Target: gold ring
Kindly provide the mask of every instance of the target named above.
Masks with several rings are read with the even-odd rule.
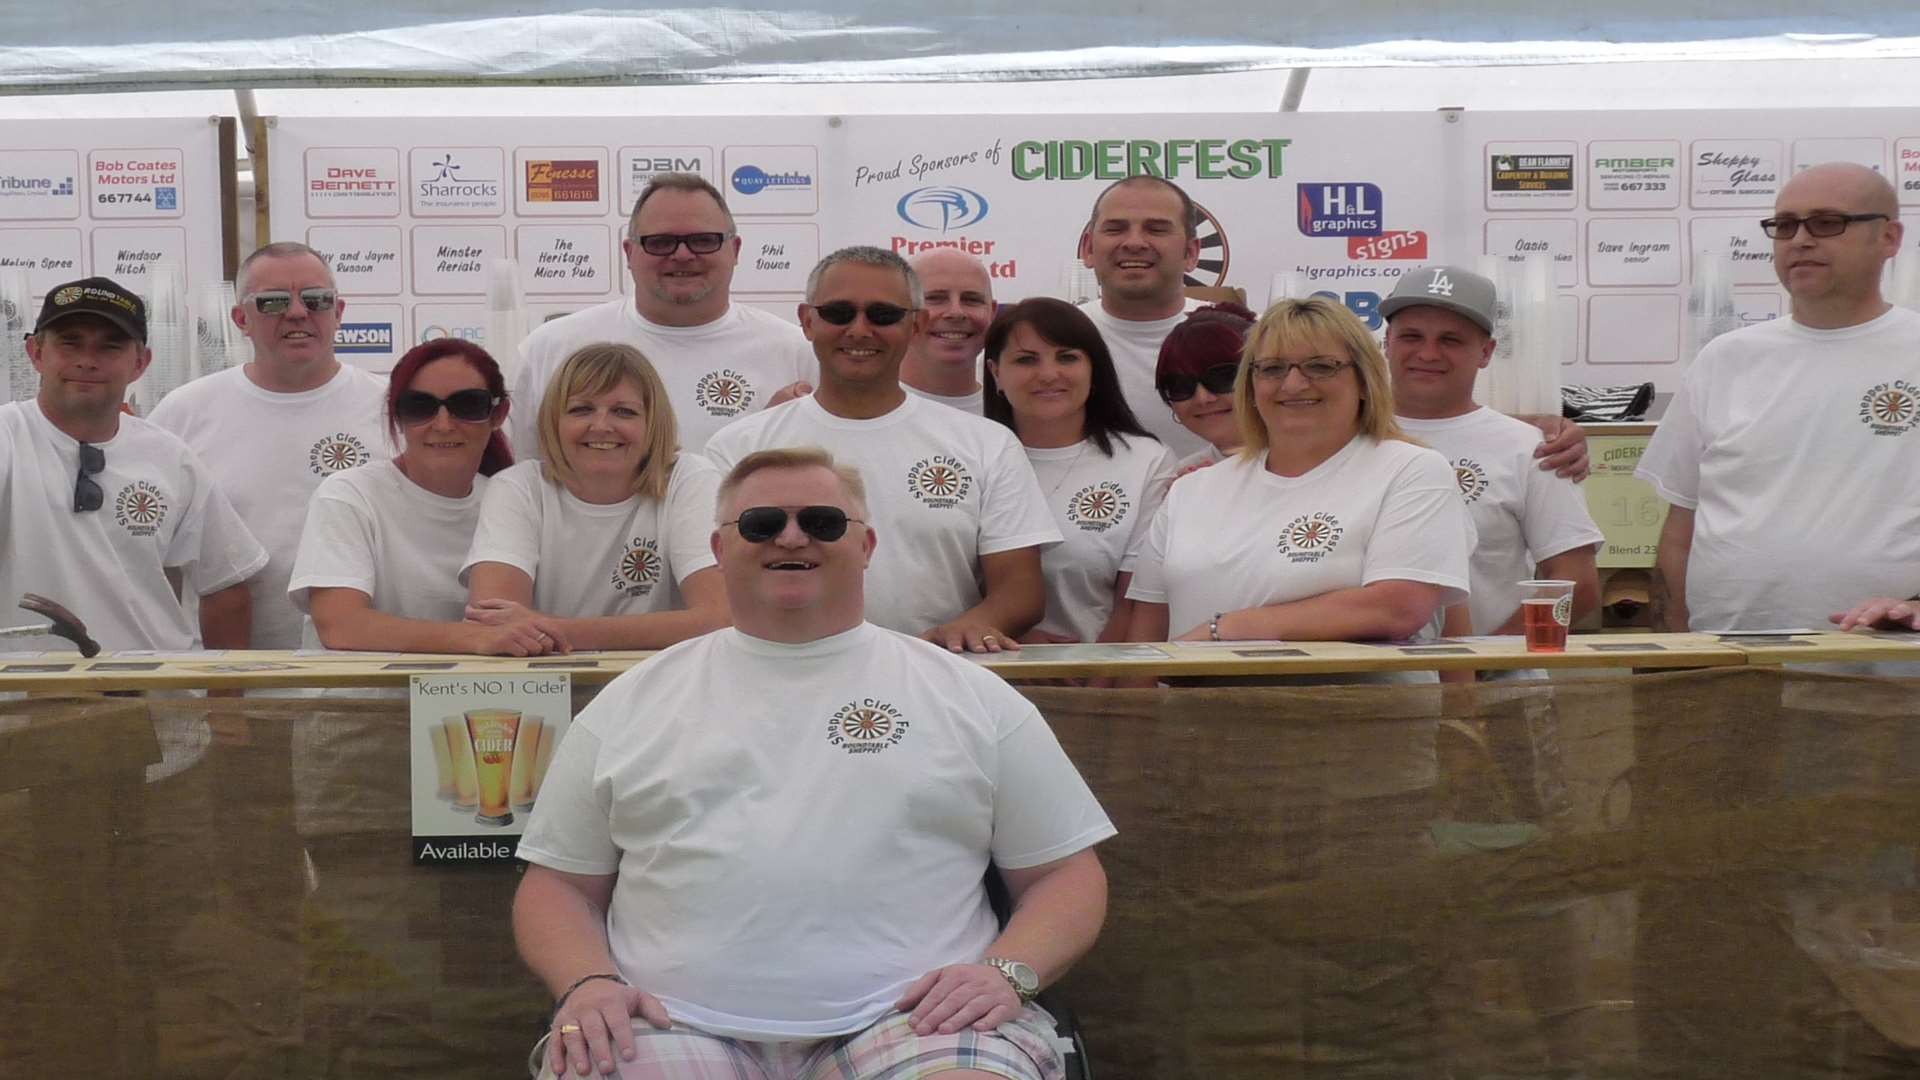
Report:
[[[578,1024],[567,1024],[559,1027],[557,1030],[562,1035],[579,1033],[582,1029]]]

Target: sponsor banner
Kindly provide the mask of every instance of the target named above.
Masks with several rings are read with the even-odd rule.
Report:
[[[80,214],[79,180],[82,172],[79,152],[67,149],[0,149],[0,220],[62,220],[78,218]]]
[[[1534,141],[1490,142],[1485,147],[1486,169],[1486,205],[1489,210],[1518,209],[1575,209],[1578,205],[1575,178],[1576,143],[1570,142]]]
[[[734,215],[810,215],[819,211],[819,151],[815,146],[744,146],[726,146],[723,155],[725,182],[722,186]]]
[[[622,217],[629,217],[640,193],[657,174],[672,172],[693,174],[719,186],[715,166],[716,157],[713,148],[708,146],[628,146],[617,150],[619,185],[618,211]]]
[[[307,243],[320,253],[332,271],[339,291],[346,295],[396,296],[405,290],[401,256],[402,244],[401,228],[397,226],[316,226],[308,230]]]
[[[376,372],[386,372],[411,345],[404,321],[404,308],[397,304],[367,301],[348,296],[341,324],[335,336],[335,352],[342,360]]]
[[[388,147],[314,147],[305,154],[306,213],[309,217],[324,218],[357,217],[381,218],[398,216],[402,210],[400,153],[397,149]]]
[[[1884,175],[1886,171],[1886,141],[1877,137],[1854,138],[1801,138],[1793,142],[1793,171],[1798,172],[1819,164],[1831,162],[1851,162],[1868,167]]]
[[[413,291],[417,295],[486,295],[492,262],[509,257],[506,230],[498,225],[428,226],[413,226],[411,239]]]
[[[1682,280],[1679,221],[1672,218],[1605,218],[1588,222],[1588,281],[1592,286],[1678,286]]]
[[[611,180],[608,151],[603,147],[576,146],[572,147],[523,147],[515,151],[516,212],[524,216],[559,216],[598,217],[608,213],[610,202],[609,191]]]
[[[27,271],[30,291],[40,297],[62,283],[89,275],[85,262],[83,232],[77,227],[56,227],[52,228],[0,228],[0,269],[23,269]],[[38,310],[26,316],[29,327]]]
[[[102,227],[93,229],[91,234],[92,274],[113,278],[130,291],[143,292],[148,269],[153,263],[168,262],[187,267],[187,234],[182,227]],[[190,270],[187,281],[191,284]]]
[[[508,181],[504,151],[497,147],[429,147],[415,147],[409,151],[409,207],[414,217],[497,217],[506,213]]]
[[[1577,284],[1578,251],[1577,222],[1569,218],[1500,218],[1488,220],[1485,229],[1484,253],[1520,265],[1529,255],[1546,254],[1554,261],[1556,283],[1559,287],[1570,288]]]
[[[1341,182],[1337,183],[1301,183],[1297,185],[1297,221],[1300,234],[1311,237],[1378,237],[1383,231],[1383,201],[1380,188],[1375,184],[1363,182]]]
[[[521,288],[525,294],[606,294],[612,291],[612,230],[605,224],[520,225],[516,230],[517,264]]]
[[[183,215],[181,200],[185,152],[176,148],[95,150],[88,155],[89,188],[87,197],[90,216],[99,219],[143,218],[175,218]]]
[[[1896,167],[1893,181],[1903,205],[1920,205],[1920,138],[1907,138],[1896,141],[1895,159]]]
[[[447,336],[474,342],[483,346],[487,345],[488,308],[483,304],[430,304],[416,304],[413,309],[413,335],[407,347]],[[538,322],[530,316],[529,323]]]
[[[822,255],[819,226],[811,223],[754,223],[741,223],[742,246],[732,284],[734,293],[771,293],[804,294],[807,275]]]
[[[1691,173],[1690,186],[1690,205],[1696,208],[1743,208],[1770,209],[1780,186],[1784,160],[1782,142],[1770,139],[1708,139],[1693,141],[1689,147]]]
[[[506,861],[511,859],[530,813],[539,798],[550,761],[571,720],[571,677],[567,671],[493,676],[413,675],[409,687],[413,856],[415,865]]]
[[[1768,285],[1776,281],[1773,257],[1773,243],[1760,228],[1757,216],[1737,217],[1695,217],[1690,223],[1690,247],[1697,255],[1694,275],[1699,276],[1699,259],[1726,259],[1730,268],[1732,282],[1737,285]]]
[[[1595,141],[1588,144],[1587,194],[1589,207],[1593,209],[1674,209],[1680,205],[1680,144],[1676,141]]]

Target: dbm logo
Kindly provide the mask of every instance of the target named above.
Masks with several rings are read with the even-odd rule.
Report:
[[[897,203],[897,213],[906,222],[920,228],[943,233],[976,224],[988,215],[988,202],[985,197],[970,189],[954,187],[924,187],[906,193]]]
[[[393,326],[390,322],[342,324],[337,330],[334,341],[336,352],[351,354],[384,354],[393,352]]]
[[[1371,183],[1354,182],[1350,183],[1298,183],[1298,221],[1300,232],[1311,237],[1379,236],[1383,231],[1382,196],[1379,187]]]

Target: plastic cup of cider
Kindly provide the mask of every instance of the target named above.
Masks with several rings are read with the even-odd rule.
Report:
[[[1526,649],[1530,652],[1560,653],[1565,651],[1572,615],[1574,582],[1567,580],[1528,580],[1519,582],[1522,593],[1522,618]]]

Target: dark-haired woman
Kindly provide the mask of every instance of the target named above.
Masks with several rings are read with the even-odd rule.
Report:
[[[1235,303],[1219,303],[1195,309],[1168,334],[1161,347],[1155,370],[1155,388],[1181,427],[1208,441],[1208,448],[1177,462],[1177,472],[1182,473],[1229,458],[1241,445],[1242,437],[1234,410],[1234,387],[1246,338],[1258,319],[1251,310]]]
[[[534,655],[565,647],[557,628],[539,623],[487,626],[462,621],[468,594],[458,575],[477,523],[485,478],[513,463],[500,429],[510,410],[500,367],[486,351],[461,339],[441,338],[416,347],[402,357],[391,375],[387,399],[387,421],[401,452],[396,458],[338,472],[321,483],[311,502],[289,586],[291,601],[306,614],[305,645],[332,649]]]
[[[1032,643],[1125,640],[1131,607],[1124,597],[1138,549],[1173,474],[1172,453],[1146,432],[1123,399],[1112,358],[1095,324],[1075,306],[1049,298],[1032,298],[1004,310],[987,330],[984,415],[1011,428],[1023,445],[1065,541],[1043,552],[1042,565],[1048,594],[1046,618],[1022,640]]]

